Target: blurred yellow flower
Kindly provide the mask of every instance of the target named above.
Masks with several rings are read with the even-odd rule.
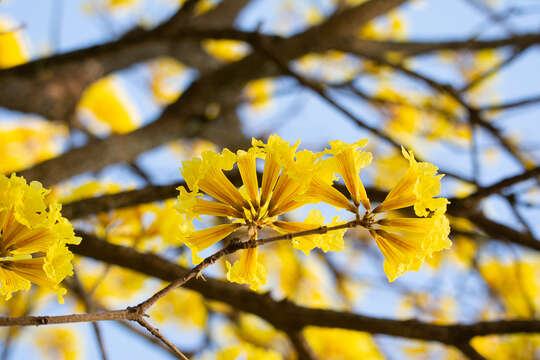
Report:
[[[311,346],[318,358],[329,360],[354,360],[358,359],[373,360],[381,360],[385,358],[379,351],[370,334],[348,330],[340,329],[321,328],[313,327],[308,327],[303,332],[309,345]]]
[[[186,67],[178,61],[172,58],[163,57],[150,62],[149,66],[151,78],[150,83],[151,90],[155,100],[159,104],[168,104],[174,102],[181,95],[181,91],[175,80],[185,71]]]
[[[502,263],[497,259],[491,259],[485,262],[480,265],[480,273],[488,285],[501,296],[504,303],[506,312],[510,316],[527,318],[534,315],[534,309],[540,308],[540,263],[537,256],[535,258],[506,263]]]
[[[6,68],[22,64],[28,61],[29,57],[28,50],[21,30],[16,23],[4,17],[0,17],[0,68]]]
[[[83,346],[78,334],[74,329],[67,327],[47,327],[45,328],[39,328],[34,338],[34,341],[41,353],[44,359],[63,360],[75,360],[83,358]]]
[[[204,298],[199,294],[193,291],[182,289],[169,294],[162,299],[151,308],[150,312],[150,316],[158,322],[162,323],[169,322],[175,322],[179,320],[182,324],[199,328],[203,328],[205,325],[207,320],[208,314]]]
[[[205,50],[212,55],[217,58],[227,62],[232,62],[237,61],[241,59],[247,55],[249,48],[247,44],[241,41],[233,40],[227,40],[207,39],[202,42],[202,45]]]
[[[279,353],[274,350],[270,349],[259,348],[255,346],[248,343],[242,343],[240,344],[231,346],[225,349],[221,350],[216,353],[216,360],[237,360],[241,359],[246,360],[282,360],[283,358]]]
[[[83,116],[83,121],[86,122],[91,131],[99,134],[109,131],[116,133],[126,133],[134,130],[142,123],[137,110],[119,79],[115,75],[110,75],[95,82],[86,89],[78,106],[78,110]]]
[[[246,96],[251,103],[250,103],[254,110],[258,110],[258,111],[266,109],[270,104],[271,97],[274,90],[274,81],[270,78],[265,78],[252,81],[247,84],[245,88],[245,92]]]
[[[36,163],[49,159],[61,152],[62,148],[62,141],[66,139],[68,134],[67,128],[63,125],[55,124],[47,121],[25,118],[18,122],[4,124],[0,125],[0,159],[0,173],[8,173],[26,168]]]

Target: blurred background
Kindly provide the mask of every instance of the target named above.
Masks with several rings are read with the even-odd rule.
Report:
[[[539,190],[540,119],[540,4],[533,0],[445,0],[377,1],[347,0],[205,0],[195,1],[155,0],[2,0],[0,10],[0,173],[17,173],[51,188],[78,230],[113,244],[132,247],[141,253],[154,253],[180,266],[192,267],[190,251],[175,240],[174,188],[181,183],[180,162],[200,155],[202,151],[247,148],[252,137],[264,139],[275,133],[292,143],[301,140],[300,149],[322,151],[331,139],[352,142],[369,137],[367,149],[373,153],[373,163],[360,174],[374,200],[379,202],[409,166],[399,151],[399,144],[413,150],[417,157],[435,164],[444,175],[441,195],[449,198],[453,247],[430,258],[418,272],[409,272],[390,284],[382,270],[383,257],[370,237],[360,230],[348,231],[344,251],[333,253],[313,252],[309,257],[281,242],[260,248],[270,281],[259,291],[312,308],[337,309],[374,317],[401,319],[413,318],[439,324],[511,318],[537,319],[540,302],[540,194]],[[229,304],[208,299],[198,292],[181,289],[165,297],[149,314],[165,335],[194,359],[294,359],[298,355],[284,333],[252,314],[244,313]],[[98,327],[88,324],[2,329],[3,359],[33,358],[70,359],[119,358],[172,358],[170,353],[133,325],[103,322]],[[114,263],[81,256],[76,258],[76,275],[68,281],[66,303],[58,306],[54,296],[34,288],[1,305],[5,315],[63,314],[90,310],[87,299],[94,299],[104,308],[121,308],[145,298],[164,284],[160,280]],[[319,359],[466,359],[460,351],[444,344],[343,330],[309,327],[303,331],[307,342]],[[540,359],[540,334],[476,337],[471,345],[487,359]],[[73,202],[141,189],[147,195],[87,210]],[[311,209],[320,209],[328,220],[337,215],[346,220],[348,215],[327,205],[313,205],[287,214],[292,221],[302,221]],[[290,68],[288,74],[254,45],[265,41],[275,47],[275,56]],[[221,261],[208,270],[208,276],[224,280],[225,266]],[[369,3],[371,7],[344,20],[338,17]],[[97,344],[96,331],[100,333],[103,351]],[[207,218],[199,226],[216,222]]]

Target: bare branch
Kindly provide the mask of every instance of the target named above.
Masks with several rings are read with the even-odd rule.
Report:
[[[185,287],[198,292],[209,299],[226,303],[241,311],[252,313],[264,319],[279,329],[301,329],[306,326],[335,327],[372,333],[440,342],[451,345],[458,344],[477,336],[518,333],[540,333],[540,320],[507,320],[480,322],[468,325],[442,325],[430,324],[413,320],[393,320],[370,317],[348,312],[303,307],[286,300],[280,301],[273,300],[270,296],[250,291],[241,286],[207,277],[206,280],[194,279],[185,284]],[[131,248],[115,245],[99,240],[92,236],[84,235],[84,240],[80,245],[71,247],[72,251],[78,254],[134,270],[170,282],[187,275],[188,270],[156,255],[150,254],[142,254]]]
[[[184,360],[189,360],[178,348],[160,333],[158,329],[150,325],[147,321],[142,318],[140,318],[136,320],[139,324],[145,328],[153,335],[157,338],[159,339],[170,348],[177,357]]]
[[[462,206],[470,206],[473,202],[477,202],[477,201],[490,195],[498,193],[507,188],[518,183],[540,176],[540,165],[531,169],[525,171],[519,174],[509,177],[503,179],[491,185],[479,188],[473,193],[464,198],[458,199],[452,199],[452,205],[457,207]]]

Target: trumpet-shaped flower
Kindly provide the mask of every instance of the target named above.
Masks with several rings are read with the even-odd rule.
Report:
[[[347,188],[356,207],[361,203],[368,211],[371,207],[365,189],[359,175],[360,170],[370,164],[372,157],[372,153],[357,150],[367,144],[368,139],[362,139],[354,143],[350,144],[337,140],[328,142],[332,148],[325,150],[325,153],[333,155],[333,160],[336,172],[341,176]]]
[[[319,169],[316,174],[312,179],[307,190],[304,194],[305,201],[316,203],[322,201],[335,207],[345,209],[353,213],[357,212],[357,206],[350,201],[346,196],[334,187],[332,186],[334,179],[334,159],[326,159],[321,161]]]
[[[385,259],[384,266],[384,270],[388,278],[391,282],[404,273],[411,270],[418,271],[426,257],[430,257],[434,252],[449,248],[452,244],[448,237],[450,230],[449,221],[443,213],[440,211],[435,213],[432,217],[422,218],[386,218],[378,221],[370,227],[370,233],[374,238]]]
[[[373,212],[380,212],[404,208],[414,205],[414,209],[417,216],[429,216],[429,211],[435,211],[441,209],[445,211],[448,200],[444,198],[433,198],[440,193],[440,181],[444,174],[437,175],[438,168],[434,165],[426,162],[417,162],[412,152],[408,152],[402,147],[402,152],[404,157],[409,160],[409,168],[403,176],[392,189],[384,200]]]
[[[267,276],[265,267],[258,261],[258,248],[250,248],[241,251],[240,260],[236,261],[232,266],[228,261],[226,262],[227,272],[227,279],[232,282],[236,282],[242,284],[250,284],[250,289],[256,290],[267,281]]]
[[[31,282],[57,292],[59,298],[59,302],[63,302],[62,295],[67,291],[58,285],[67,276],[72,274],[72,266],[71,261],[73,256],[65,244],[77,244],[81,239],[74,236],[73,229],[69,221],[60,215],[60,205],[47,202],[46,197],[49,191],[43,188],[39,182],[33,182],[28,185],[23,178],[13,175],[9,178],[0,174],[0,294],[5,296],[6,300],[10,298],[13,292],[30,289]]]
[[[277,216],[297,208],[307,203],[303,196],[320,167],[319,157],[311,152],[305,151],[296,152],[297,144],[291,145],[276,135],[271,135],[266,144],[258,140],[253,140],[253,147],[246,151],[240,150],[235,154],[226,149],[221,153],[209,151],[203,153],[201,158],[183,162],[182,173],[190,192],[183,187],[179,187],[177,210],[189,218],[200,219],[200,215],[221,216],[236,220],[230,224],[224,224],[196,231],[192,228],[183,235],[183,242],[192,249],[194,262],[201,261],[197,253],[215,244],[241,227],[246,227],[250,236],[249,241],[256,240],[258,229],[269,226],[284,232],[293,229],[313,229],[322,225],[322,220],[313,215],[308,221],[313,220],[313,224],[291,223],[276,220]],[[266,271],[258,259],[258,251],[252,248],[242,251],[240,258],[234,265],[229,264],[227,277],[231,281],[250,284],[254,290],[266,282]],[[310,239],[293,243],[296,247],[308,252],[315,246],[321,246],[325,251],[334,250],[341,250],[343,246],[342,234],[335,233],[317,237],[316,244],[310,244]],[[232,169],[236,163],[243,185],[239,189],[225,176],[224,172]],[[261,182],[257,176],[256,159],[264,159],[265,163]],[[203,198],[205,193],[217,201],[211,201]]]

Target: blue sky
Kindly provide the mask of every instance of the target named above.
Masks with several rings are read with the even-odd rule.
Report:
[[[50,36],[52,23],[59,20],[56,12],[53,17],[54,2],[63,8],[62,23],[60,29],[60,42],[54,50],[62,52],[85,47],[111,40],[141,20],[157,23],[174,10],[168,1],[144,1],[140,10],[117,17],[89,15],[83,9],[92,1],[56,0],[4,0],[0,5],[0,16],[6,16],[23,25],[33,57],[38,58],[52,49]],[[350,142],[369,135],[307,90],[302,90],[275,100],[270,109],[262,113],[243,108],[241,112],[246,133],[255,136],[273,129],[278,124],[276,131],[288,140],[302,139],[303,146],[315,148],[323,146],[328,140],[339,139]],[[431,0],[414,2],[402,8],[406,18],[409,38],[418,40],[449,39],[466,39],[479,29],[488,28],[480,38],[504,36],[506,31],[495,25],[487,26],[486,18],[465,0]],[[495,85],[495,91],[500,98],[509,101],[539,94],[540,82],[540,51],[537,47],[529,50],[515,62],[503,70]],[[170,356],[142,342],[135,340],[116,325],[102,323],[110,358],[141,358],[164,359]],[[498,126],[520,137],[522,143],[540,145],[539,133],[540,105],[505,112],[496,122]],[[179,180],[178,161],[161,148],[140,156],[139,164],[153,176],[156,183],[164,184]],[[239,19],[238,26],[244,29],[254,29],[260,22],[264,31],[270,32],[279,20],[278,1],[255,0]],[[425,155],[429,159],[436,160],[440,166],[465,175],[470,175],[470,161],[468,156],[437,147]],[[520,171],[520,166],[503,154],[498,162],[490,163],[486,157],[482,158],[481,183],[487,184]],[[411,64],[427,75],[455,84],[456,72],[451,64],[442,64],[436,56],[423,56]],[[145,122],[152,121],[160,110],[148,100],[142,88],[132,87],[130,94],[136,99]],[[337,100],[359,116],[375,122],[378,115],[369,107],[335,93]],[[531,13],[511,23],[512,30],[518,33],[537,31],[540,24],[538,13]],[[485,203],[492,216],[499,221],[514,223],[508,209],[496,199]],[[85,350],[88,359],[98,358],[90,326],[85,323],[75,326],[87,338]],[[128,83],[142,84],[145,68],[136,66],[122,73],[123,79]],[[23,341],[15,345],[13,358],[38,358]],[[123,166],[112,166],[101,173],[102,178],[125,179],[126,172]],[[364,313],[384,316],[387,307],[368,302],[358,309]],[[330,7],[328,0],[305,0],[294,3],[298,7],[316,4],[329,11]],[[533,1],[501,1],[496,2],[502,7],[507,4],[535,6]],[[183,344],[192,340],[189,333],[173,334],[172,338]],[[494,140],[481,133],[479,142],[481,147],[492,145]],[[422,84],[400,79],[400,85],[422,88]],[[290,80],[282,80],[277,84],[285,88],[294,83]],[[61,314],[64,308],[57,306],[51,310]],[[539,216],[538,211],[530,210],[529,216]],[[5,112],[0,122],[12,115]],[[535,230],[540,233],[540,223],[536,223]],[[137,179],[132,177],[129,181],[138,184]],[[26,338],[31,337],[33,330],[27,332]],[[290,117],[284,122],[282,116]],[[540,152],[536,150],[537,159]]]

